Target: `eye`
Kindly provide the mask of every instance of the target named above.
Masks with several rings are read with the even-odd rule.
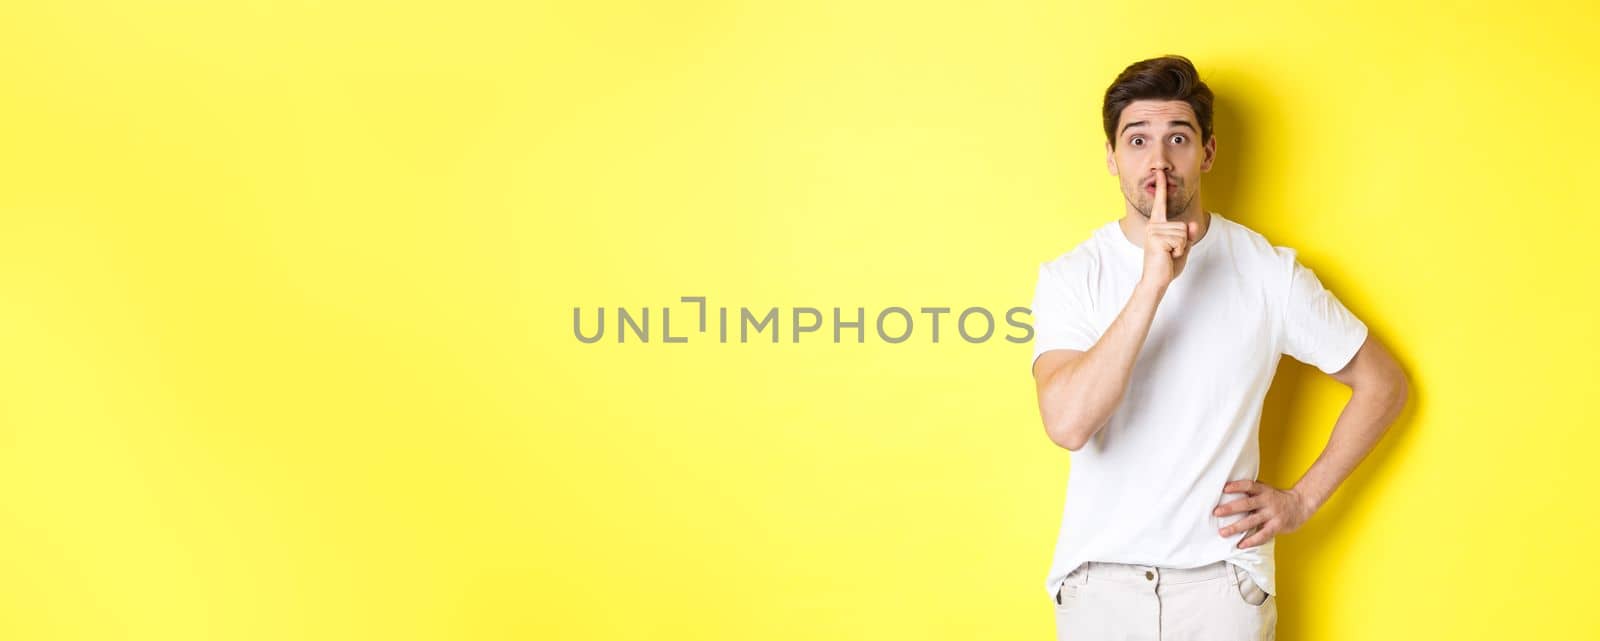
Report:
[[[1130,139],[1130,143],[1136,146],[1139,145],[1142,140],[1142,136],[1135,136]]]
[[[1173,136],[1174,143],[1178,144],[1182,144],[1183,141],[1186,140],[1186,136],[1182,134],[1177,134]]]

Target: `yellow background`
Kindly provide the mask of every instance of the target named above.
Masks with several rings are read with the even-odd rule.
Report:
[[[1597,419],[1596,207],[1597,11],[1593,4],[1520,2],[1500,8],[1365,2],[1295,10],[1276,3],[727,3],[21,2],[0,9],[0,638],[14,639],[1052,639],[1046,577],[1071,457],[1046,439],[1036,417],[1027,345],[917,335],[904,344],[830,342],[721,344],[693,333],[679,296],[707,295],[713,308],[1028,306],[1038,268],[1123,211],[1103,160],[1100,95],[1125,64],[1167,52],[1188,55],[1217,94],[1218,169],[1204,178],[1205,204],[1289,247],[1398,354],[1413,379],[1412,404],[1377,450],[1304,529],[1279,539],[1280,639],[1595,638]],[[1263,420],[1264,480],[1286,488],[1317,455],[1348,393],[1328,376],[1285,358]],[[572,307],[673,307],[682,345],[576,341]]]

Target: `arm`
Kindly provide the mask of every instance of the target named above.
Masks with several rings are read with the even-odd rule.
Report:
[[[1087,351],[1061,349],[1043,352],[1033,365],[1041,415],[1048,436],[1055,443],[1069,450],[1077,451],[1102,428],[1123,398],[1136,359],[1147,336],[1158,306],[1171,282],[1180,275],[1188,259],[1188,249],[1200,231],[1196,221],[1167,221],[1166,200],[1167,179],[1164,172],[1152,168],[1156,187],[1150,218],[1144,226],[1143,271],[1127,303],[1107,329]]]
[[[1370,334],[1350,363],[1332,376],[1353,390],[1352,395],[1338,418],[1324,451],[1290,491],[1297,494],[1311,512],[1318,510],[1375,446],[1404,407],[1409,393],[1409,383],[1399,365],[1382,343]]]
[[[1033,366],[1040,409],[1046,432],[1051,441],[1069,450],[1078,450],[1104,425],[1123,397],[1136,359],[1148,334],[1156,309],[1167,288],[1141,281],[1120,313],[1100,338],[1088,351],[1066,350],[1050,350],[1040,356]]]
[[[1224,492],[1246,492],[1252,495],[1222,505],[1214,511],[1218,516],[1247,511],[1254,512],[1218,532],[1224,537],[1259,526],[1259,530],[1242,540],[1237,547],[1244,548],[1262,544],[1276,535],[1296,530],[1318,510],[1375,446],[1404,407],[1409,393],[1409,383],[1399,365],[1381,342],[1370,334],[1350,362],[1331,376],[1353,389],[1352,396],[1337,420],[1328,443],[1319,457],[1297,483],[1290,490],[1279,490],[1266,484],[1246,479],[1231,481],[1224,486]]]

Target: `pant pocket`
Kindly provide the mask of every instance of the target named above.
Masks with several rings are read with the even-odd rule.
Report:
[[[1237,566],[1229,564],[1234,578],[1233,582],[1237,588],[1236,592],[1244,603],[1253,607],[1260,607],[1270,596],[1249,574]]]
[[[1076,598],[1082,579],[1081,574],[1086,570],[1081,566],[1065,576],[1055,596],[1056,607],[1064,608],[1070,606]]]

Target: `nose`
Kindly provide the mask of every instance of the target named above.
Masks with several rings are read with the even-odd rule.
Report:
[[[1152,155],[1153,166],[1150,171],[1160,171],[1170,176],[1172,165],[1167,158],[1163,150],[1157,148]]]

